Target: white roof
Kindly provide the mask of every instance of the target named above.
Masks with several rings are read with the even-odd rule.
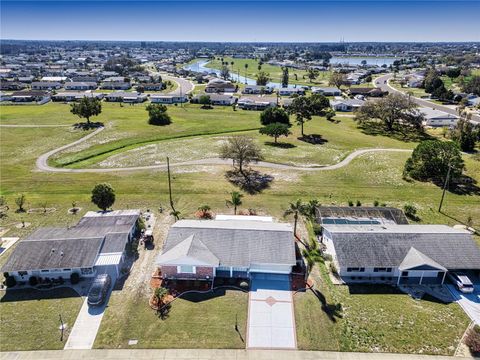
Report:
[[[446,119],[444,118],[451,119],[457,119],[460,117],[439,110],[426,107],[422,107],[418,109],[420,112],[424,114],[427,119]]]
[[[220,215],[216,215],[215,220],[232,220],[249,221],[254,220],[256,221],[273,222],[273,218],[269,216],[260,216],[240,215],[228,215],[218,214]]]
[[[132,209],[128,210],[117,210],[104,212],[100,211],[89,211],[83,216],[86,217],[94,217],[121,216],[140,215],[140,210],[136,209]]]
[[[268,222],[256,220],[237,220],[181,220],[176,222],[172,227],[174,228],[178,227],[183,228],[201,228],[224,229],[233,229],[256,230],[281,231],[292,232],[292,226],[287,223],[280,223]]]

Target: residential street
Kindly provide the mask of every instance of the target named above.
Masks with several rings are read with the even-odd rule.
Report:
[[[436,104],[426,100],[415,97],[413,97],[414,101],[420,106],[427,107],[443,111],[450,114],[454,115],[458,115],[457,111],[447,106]],[[387,74],[377,78],[374,82],[375,86],[383,90],[383,91],[387,91],[391,93],[403,93],[391,86],[388,82],[392,77],[393,79],[393,74]],[[476,115],[472,115],[472,120],[480,124],[480,116]]]
[[[41,360],[45,359],[68,360],[95,360],[106,359],[110,360],[129,359],[145,360],[150,359],[175,360],[216,360],[220,359],[225,360],[432,360],[463,359],[474,359],[471,357],[458,357],[404,354],[376,353],[328,352],[310,351],[282,350],[233,350],[211,349],[139,349],[131,350],[127,349],[119,350],[114,349],[106,350],[71,350],[49,351],[37,351],[5,352],[0,354],[0,360]]]

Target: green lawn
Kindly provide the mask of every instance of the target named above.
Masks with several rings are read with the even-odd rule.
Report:
[[[259,62],[254,59],[241,59],[226,57],[224,61],[228,62],[230,71],[236,74],[239,72],[240,78],[244,77],[246,72],[247,78],[255,79],[259,71],[258,68]],[[328,81],[330,76],[330,71],[319,72],[319,76],[312,82],[308,79],[306,70],[300,70],[289,68],[289,84],[308,85],[328,85]],[[271,81],[281,83],[282,73],[281,67],[263,63],[260,71],[264,71],[270,74]],[[222,65],[220,58],[217,58],[209,62],[206,67],[221,69]],[[232,68],[231,64],[232,60],[234,63]],[[249,67],[245,70],[245,64]]]
[[[71,328],[82,305],[82,298],[69,288],[48,291],[28,290],[13,290],[4,294],[0,301],[0,351],[29,350],[63,349]],[[61,336],[59,314],[66,325],[68,329],[62,341],[60,340]]]
[[[247,294],[239,291],[219,291],[214,295],[189,295],[185,298],[174,301],[166,319],[159,318],[155,311],[149,307],[147,297],[140,295],[135,296],[118,293],[113,294],[95,341],[94,348],[220,348],[245,348],[248,296]],[[128,339],[138,339],[138,345],[128,346]],[[234,329],[237,320],[240,336]]]
[[[397,292],[391,287],[357,285],[352,287],[333,285],[327,277],[325,265],[321,264],[313,271],[316,295],[312,291],[296,294],[294,298],[298,345],[300,349],[311,350],[329,350],[363,352],[415,353],[452,355],[470,321],[461,308],[455,303],[446,305],[430,299],[418,301],[405,294]],[[335,311],[336,304],[341,304],[343,309],[340,313]]]

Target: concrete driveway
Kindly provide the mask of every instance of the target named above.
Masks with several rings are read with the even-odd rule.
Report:
[[[454,297],[456,302],[462,307],[465,312],[470,318],[473,321],[480,326],[480,284],[476,283],[474,286],[476,290],[470,294],[465,294],[459,291],[454,285],[450,284],[447,285],[450,291]]]
[[[249,295],[248,325],[247,328],[247,348],[290,349],[296,349],[296,338],[294,312],[292,294],[288,275],[279,275],[259,273],[252,275],[251,288]]]
[[[108,306],[108,302],[117,277],[115,271],[108,271],[108,272],[112,279],[112,284],[107,297],[103,305],[94,307],[90,307],[87,302],[87,298],[85,298],[83,305],[72,328],[68,339],[63,349],[92,349],[93,345],[107,306]]]

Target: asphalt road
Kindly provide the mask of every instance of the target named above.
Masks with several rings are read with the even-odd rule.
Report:
[[[432,108],[435,109],[440,110],[453,115],[459,115],[456,110],[446,106],[433,103],[427,100],[416,97],[411,97],[419,106]],[[374,85],[379,88],[390,93],[404,93],[400,91],[389,85],[388,80],[393,78],[393,74],[389,74],[381,76],[374,81]],[[472,121],[480,125],[480,116],[472,114]]]

